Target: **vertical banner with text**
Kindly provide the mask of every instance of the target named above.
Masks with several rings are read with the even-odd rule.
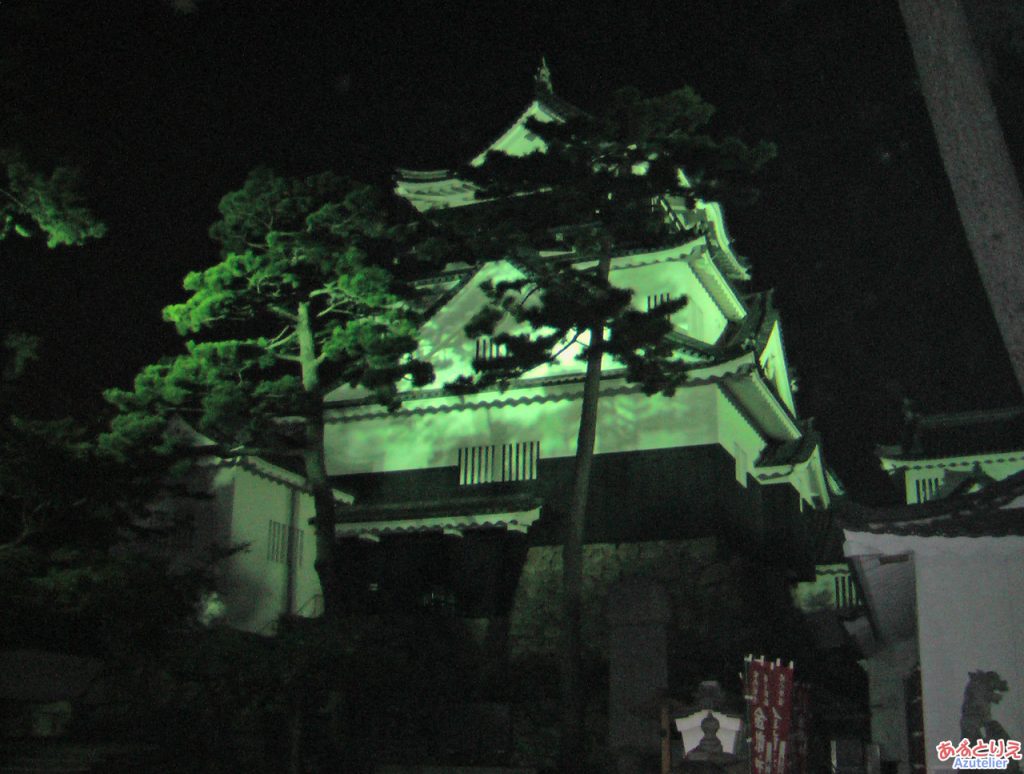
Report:
[[[750,774],[786,774],[787,750],[793,701],[793,665],[783,666],[778,660],[774,662],[750,656],[745,659],[745,697],[747,702],[750,739]]]

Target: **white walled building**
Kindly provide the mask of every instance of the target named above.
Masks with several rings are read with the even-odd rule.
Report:
[[[1007,691],[990,713],[1018,740],[1024,732],[1024,661],[1020,656],[1024,619],[1021,615],[1024,563],[1024,408],[1005,409],[912,417],[902,444],[878,448],[881,464],[904,493],[907,507],[888,509],[853,509],[846,517],[845,554],[855,571],[869,614],[847,625],[865,656],[871,701],[873,741],[880,746],[882,759],[898,765],[900,771],[950,769],[951,761],[939,763],[934,745],[945,740],[960,742],[960,718],[970,673],[995,672],[1007,683]]]
[[[878,447],[876,453],[883,468],[904,493],[905,502],[909,504],[939,499],[965,487],[975,491],[987,483],[1004,479],[1024,468],[1024,405],[999,409],[927,415],[910,414],[904,440],[899,444]]]
[[[444,384],[472,372],[473,358],[502,356],[491,340],[467,338],[464,327],[485,302],[482,283],[514,276],[515,267],[497,260],[473,267],[457,263],[418,286],[430,315],[421,330],[419,357],[433,364],[437,380],[427,388],[406,390],[399,409],[390,413],[350,387],[340,387],[326,397],[328,470],[343,502],[336,531],[353,612],[415,607],[432,599],[452,602],[470,617],[509,616],[521,572],[540,551],[561,544],[560,526],[568,504],[584,371],[579,344],[569,345],[556,361],[533,370],[506,387],[456,396]],[[797,415],[780,317],[769,293],[749,292],[750,271],[734,250],[717,203],[660,201],[675,236],[656,248],[624,249],[611,257],[610,282],[633,291],[634,304],[642,310],[684,295],[689,303],[672,317],[681,358],[691,366],[690,377],[671,397],[645,395],[609,357],[603,365],[593,481],[588,511],[587,544],[611,547],[712,539],[731,549],[787,566],[790,573],[808,573],[806,513],[827,507],[833,490],[824,468],[818,435]],[[311,506],[298,475],[251,459],[220,471],[212,481],[222,510],[231,515],[230,541],[251,544],[236,558],[226,591],[229,620],[251,630],[265,630],[277,612],[311,613],[318,588],[312,564]],[[460,207],[488,207],[475,199],[473,186],[447,171],[400,172],[395,192],[427,216]],[[526,128],[528,118],[557,122],[575,110],[543,88],[506,132],[473,161],[478,164],[490,149],[521,155],[537,148],[539,139]],[[297,535],[293,574],[281,560],[285,537]],[[552,250],[550,260],[572,261],[572,256]]]
[[[796,410],[781,321],[770,293],[750,292],[747,264],[734,250],[717,203],[661,201],[674,238],[655,248],[625,249],[611,256],[610,282],[631,290],[638,310],[684,296],[689,303],[672,318],[675,341],[691,371],[673,396],[645,396],[610,357],[602,364],[601,395],[586,526],[584,637],[591,652],[606,655],[605,601],[609,587],[639,574],[664,586],[673,609],[669,649],[697,651],[704,639],[734,636],[742,596],[765,617],[780,598],[788,600],[786,578],[813,576],[811,514],[828,507],[836,486],[824,468],[819,437]],[[473,267],[458,262],[418,286],[430,315],[422,327],[418,356],[434,365],[435,384],[402,392],[400,409],[389,412],[355,389],[340,387],[325,397],[327,466],[340,503],[336,531],[346,616],[438,610],[463,620],[500,659],[553,651],[561,632],[560,583],[562,528],[569,504],[584,375],[578,344],[508,385],[460,395],[445,389],[445,383],[473,372],[473,359],[502,356],[493,340],[468,337],[464,329],[486,300],[481,285],[516,275],[514,266],[498,260]],[[315,615],[319,586],[313,568],[312,505],[299,476],[251,458],[217,471],[212,480],[217,506],[230,523],[229,542],[248,542],[251,550],[234,558],[224,593],[229,624],[269,634],[279,614]],[[485,207],[470,185],[448,171],[401,172],[395,191],[425,215],[457,207]],[[538,147],[526,119],[559,120],[572,110],[546,90],[490,148],[520,155]],[[773,567],[754,582],[734,575],[740,558]],[[572,256],[554,250],[550,260],[572,261]]]
[[[672,318],[683,358],[692,366],[691,377],[672,397],[647,396],[624,379],[626,370],[607,357],[603,365],[594,479],[588,518],[588,543],[614,544],[718,535],[740,542],[799,540],[801,510],[827,507],[830,496],[817,435],[797,416],[779,316],[768,293],[751,293],[743,289],[751,274],[734,251],[718,204],[700,202],[693,208],[668,200],[661,203],[678,236],[657,249],[625,250],[611,258],[610,282],[630,291],[639,310],[685,295],[689,303]],[[480,285],[517,276],[514,266],[498,261],[475,267],[459,264],[420,286],[434,311],[423,327],[418,356],[433,363],[437,379],[430,388],[403,392],[401,409],[390,413],[345,386],[327,396],[328,468],[337,486],[356,497],[336,530],[354,565],[378,566],[358,582],[381,593],[387,581],[372,578],[388,549],[378,544],[399,538],[476,535],[525,534],[528,545],[557,544],[571,478],[584,370],[579,343],[567,346],[555,363],[540,366],[509,385],[466,395],[449,394],[443,385],[473,372],[473,358],[501,355],[489,339],[470,339],[463,330],[486,300]],[[422,172],[400,171],[395,191],[428,217],[452,208],[489,206],[476,200],[473,185],[446,170]],[[574,111],[545,88],[506,131],[470,163],[480,164],[490,150],[519,156],[543,147],[527,127],[527,120],[557,121]],[[551,260],[571,261],[571,255],[550,252]]]
[[[861,513],[862,525],[846,528],[846,554],[855,569],[871,615],[852,630],[867,658],[871,694],[873,735],[884,760],[899,761],[903,770],[912,770],[915,763],[926,765],[928,771],[949,770],[951,762],[939,763],[934,746],[944,740],[960,743],[965,696],[973,673],[996,672],[1006,684],[1001,700],[986,707],[994,718],[1018,741],[1024,734],[1024,660],[1021,656],[1024,623],[1024,473],[974,494],[898,509]]]

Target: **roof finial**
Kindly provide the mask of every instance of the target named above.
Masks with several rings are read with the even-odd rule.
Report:
[[[553,94],[553,89],[551,81],[551,75],[550,70],[546,61],[546,57],[542,56],[540,65],[535,75],[534,79],[535,89],[538,95],[548,95]]]

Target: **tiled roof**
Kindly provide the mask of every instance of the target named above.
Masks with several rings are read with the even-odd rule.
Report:
[[[772,326],[778,318],[778,313],[772,304],[771,292],[751,294],[742,299],[749,312],[740,322],[728,324],[718,343],[710,344],[676,331],[668,334],[667,339],[682,350],[696,356],[704,363],[714,363],[725,362],[747,352],[761,353],[772,331]]]
[[[495,514],[526,511],[538,508],[542,505],[542,500],[531,492],[521,492],[486,496],[458,497],[417,501],[390,502],[339,509],[338,514],[340,524],[356,522],[379,521],[383,522],[436,517],[440,515],[450,516]]]
[[[803,431],[800,438],[786,441],[769,443],[763,450],[756,463],[756,467],[774,467],[782,465],[794,465],[806,461],[820,444],[821,440],[820,434],[812,429],[810,421],[797,422]]]
[[[899,445],[879,447],[877,451],[878,456],[896,459],[927,459],[971,456],[984,454],[1024,450],[1024,405],[1007,408],[966,412],[910,416],[904,439]]]
[[[919,504],[880,509],[851,505],[842,512],[842,519],[847,529],[878,534],[907,535],[926,537],[991,537],[1024,536],[1024,471],[1002,481],[991,484],[982,491]]]

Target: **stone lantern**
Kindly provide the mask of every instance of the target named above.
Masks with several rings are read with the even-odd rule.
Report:
[[[701,683],[698,693],[698,711],[674,720],[676,728],[681,733],[686,762],[715,764],[715,768],[726,768],[740,760],[739,754],[744,746],[742,717],[720,712],[721,698],[721,688],[715,680]]]

